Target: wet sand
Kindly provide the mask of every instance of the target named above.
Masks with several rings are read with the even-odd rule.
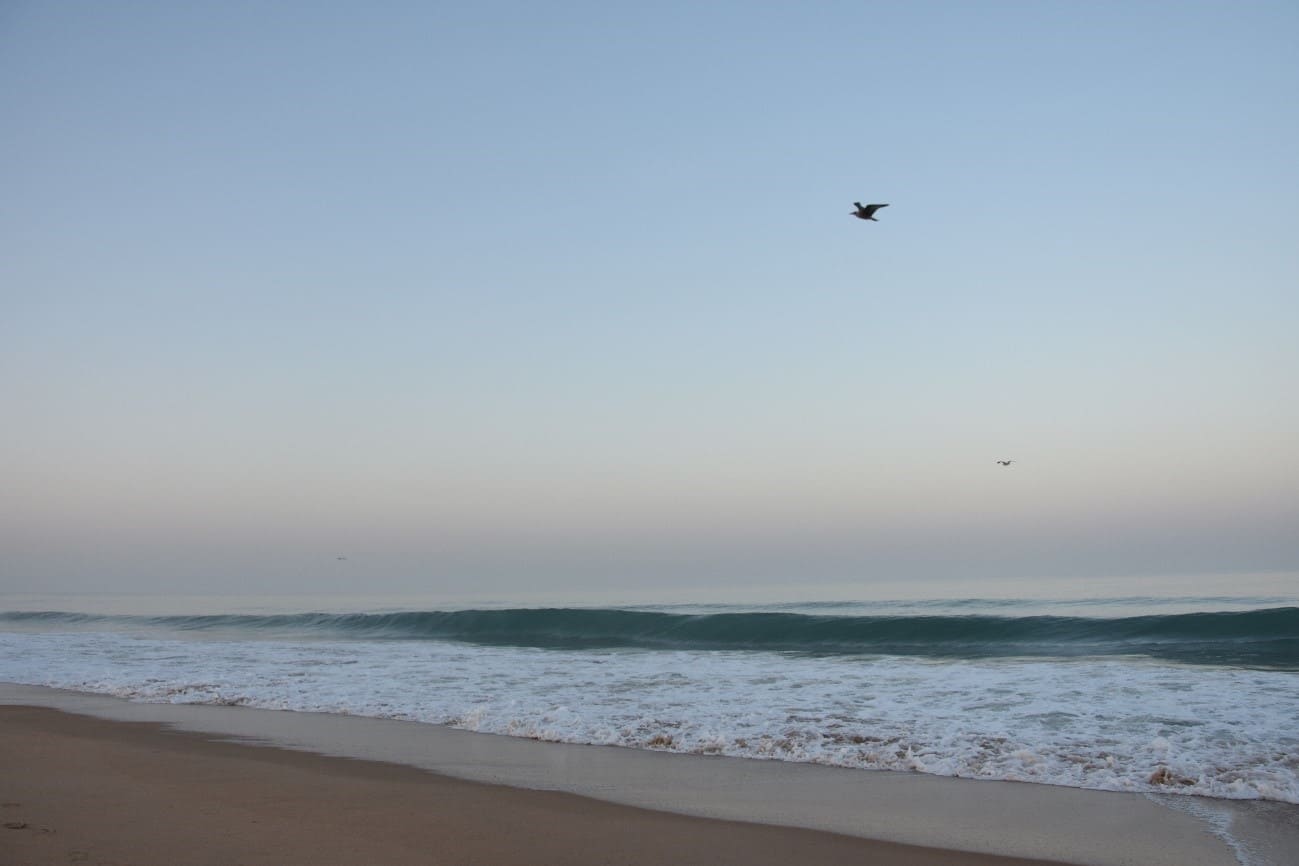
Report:
[[[41,707],[0,705],[0,863],[28,866],[75,863],[144,866],[261,866],[356,864],[685,864],[875,864],[879,866],[1010,866],[1049,862],[941,850],[803,829],[700,818],[625,806],[562,792],[529,790],[457,779],[406,766],[222,741],[149,722],[112,721]]]

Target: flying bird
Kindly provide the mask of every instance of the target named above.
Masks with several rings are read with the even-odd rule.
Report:
[[[1007,466],[1011,465],[1014,461],[1009,459],[1007,460],[997,460],[996,463],[1003,466]]]
[[[874,215],[879,209],[889,206],[888,204],[873,204],[863,205],[859,202],[854,202],[856,210],[851,215],[864,220],[878,221]]]

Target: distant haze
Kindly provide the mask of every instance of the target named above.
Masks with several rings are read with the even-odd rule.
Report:
[[[128,4],[8,2],[0,12],[0,395],[0,591],[629,592],[647,587],[790,588],[809,582],[967,581],[971,597],[998,579],[1299,571],[1299,108],[1299,6],[1278,1],[1240,4],[616,4]],[[872,223],[850,217],[854,200],[891,203]]]

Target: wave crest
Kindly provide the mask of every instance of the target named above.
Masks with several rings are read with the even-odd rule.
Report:
[[[274,615],[112,616],[53,611],[0,613],[0,621],[28,627],[153,627],[174,631],[256,633],[292,631],[333,638],[456,641],[484,645],[566,649],[744,650],[828,654],[856,654],[980,658],[1003,656],[1141,655],[1193,664],[1226,664],[1299,670],[1299,606],[1239,612],[1188,613],[1114,618],[967,615],[871,616],[766,612],[682,613],[626,609],[532,608],[374,613],[311,613]]]

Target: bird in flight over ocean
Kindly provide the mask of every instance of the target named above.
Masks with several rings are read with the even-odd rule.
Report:
[[[859,202],[854,202],[856,210],[851,214],[859,219],[877,221],[874,215],[879,209],[889,206],[888,204],[873,204],[863,205]]]
[[[1008,459],[1006,460],[997,460],[996,463],[1003,466],[1009,466],[1015,461]]]

